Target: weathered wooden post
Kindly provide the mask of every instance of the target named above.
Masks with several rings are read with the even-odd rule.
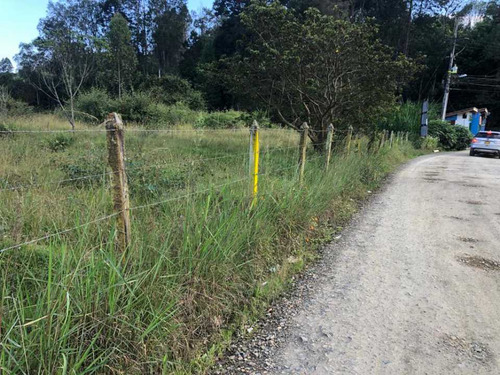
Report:
[[[331,156],[331,152],[333,140],[334,132],[334,128],[333,124],[330,124],[327,130],[327,134],[325,146],[326,156],[325,165],[325,169],[328,170],[330,162]]]
[[[405,141],[408,142],[409,140],[409,132],[407,131],[405,135]]]
[[[107,118],[105,124],[107,132],[108,160],[110,166],[112,170],[112,183],[114,210],[117,214],[117,247],[119,251],[124,252],[126,251],[131,242],[131,228],[129,208],[130,209],[128,186],[125,168],[124,130],[122,121],[119,115],[115,113],[110,113]]]
[[[394,147],[393,146],[394,138],[394,131],[391,131],[390,134],[390,148]]]
[[[380,149],[382,149],[384,146],[385,142],[385,138],[386,134],[384,129],[382,132],[380,145]]]
[[[351,153],[350,152],[351,143],[353,130],[352,126],[350,125],[348,129],[347,137],[347,141],[346,146],[347,154]]]
[[[257,121],[254,121],[250,129],[250,155],[249,163],[251,184],[252,206],[255,204],[257,198],[258,190],[259,159],[259,150],[260,146],[259,141],[259,127]]]
[[[306,159],[306,151],[308,132],[309,127],[307,123],[305,122],[304,122],[301,127],[301,132],[300,136],[299,149],[300,154],[299,155],[299,182],[302,184],[304,176],[305,165]]]

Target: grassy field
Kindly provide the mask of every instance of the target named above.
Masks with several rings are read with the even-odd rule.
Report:
[[[124,263],[114,249],[114,218],[84,225],[113,212],[110,190],[110,176],[106,160],[106,136],[105,132],[47,133],[17,133],[0,135],[0,250],[69,228],[80,227],[66,233],[0,253],[1,290],[0,319],[0,372],[7,374],[86,374],[203,373],[234,331],[259,315],[263,306],[283,289],[290,274],[299,271],[314,255],[314,249],[347,222],[361,199],[398,165],[419,153],[407,142],[375,152],[368,153],[366,138],[347,155],[343,142],[338,141],[329,171],[324,171],[324,156],[309,146],[304,185],[300,187],[297,174],[298,134],[292,131],[271,129],[261,131],[261,171],[257,204],[251,209],[248,157],[249,130],[194,131],[187,125],[174,132],[146,132],[130,126],[126,132],[127,171],[131,195],[132,245]],[[66,124],[54,116],[45,115],[9,121],[17,129],[54,130],[67,128]],[[79,130],[94,130],[80,125]],[[287,261],[292,255],[296,262]]]

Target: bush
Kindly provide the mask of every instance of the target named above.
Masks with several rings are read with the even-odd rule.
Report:
[[[423,150],[433,150],[437,149],[439,140],[435,137],[429,136],[422,139],[422,137],[420,143],[419,148]]]
[[[150,119],[149,112],[151,109],[150,105],[155,103],[150,96],[146,93],[142,92],[137,92],[139,93],[127,94],[122,96],[121,100],[116,101],[117,112],[120,113],[125,121],[131,121],[141,123],[146,123]]]
[[[5,86],[0,86],[0,117],[13,116],[24,116],[28,115],[32,113],[32,107],[28,106],[28,104],[24,102],[13,99],[9,92]]]
[[[199,128],[213,128],[211,129],[220,128],[242,128],[250,125],[250,122],[246,122],[242,117],[242,113],[234,110],[230,110],[228,111],[214,112],[205,114],[198,119],[194,125],[194,127]]]
[[[168,105],[174,105],[181,102],[186,104],[191,110],[200,110],[204,109],[206,105],[201,92],[194,90],[188,81],[173,75],[165,75],[159,78],[154,76],[148,78],[141,87],[141,90],[149,92],[152,99],[156,102]]]
[[[471,141],[473,137],[469,130],[461,126],[457,125],[452,125],[447,122],[439,120],[432,120],[429,122],[428,133],[429,135],[438,139],[441,147],[446,150],[462,150],[467,148]]]
[[[175,105],[168,106],[161,103],[159,104],[153,103],[148,106],[147,113],[147,125],[153,125],[157,127],[161,127],[167,125],[193,124],[197,122],[202,113],[192,110],[186,105],[182,103],[179,103]]]
[[[240,118],[247,126],[253,123],[255,119],[258,123],[259,127],[264,128],[270,128],[276,125],[272,123],[268,114],[266,111],[257,111],[259,110],[251,112],[250,113],[246,112],[241,113]]]
[[[49,149],[53,151],[54,152],[64,151],[65,150],[69,147],[75,142],[75,138],[69,135],[63,134],[59,134],[54,137],[49,139],[48,138],[47,144]]]
[[[75,105],[76,109],[80,112],[84,120],[88,120],[92,118],[86,115],[94,116],[94,120],[99,122],[104,120],[109,113],[117,110],[114,109],[115,103],[110,97],[105,90],[97,88],[93,88],[89,91],[81,94],[77,99]]]

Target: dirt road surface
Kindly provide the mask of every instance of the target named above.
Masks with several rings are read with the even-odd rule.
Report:
[[[314,278],[307,281],[309,291],[289,318],[283,342],[268,354],[264,363],[258,359],[249,362],[253,365],[231,373],[279,374],[500,374],[500,159],[468,156],[466,152],[425,156],[414,160],[401,169],[378,195],[364,208],[338,241],[331,244],[324,252],[324,258],[314,269]]]

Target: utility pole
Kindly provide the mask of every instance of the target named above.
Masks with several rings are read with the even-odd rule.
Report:
[[[446,116],[448,101],[450,89],[451,76],[454,62],[456,45],[458,33],[458,28],[459,24],[457,16],[455,18],[454,32],[453,47],[450,56],[449,66],[448,69],[446,79],[443,99],[441,119],[444,121]]]

